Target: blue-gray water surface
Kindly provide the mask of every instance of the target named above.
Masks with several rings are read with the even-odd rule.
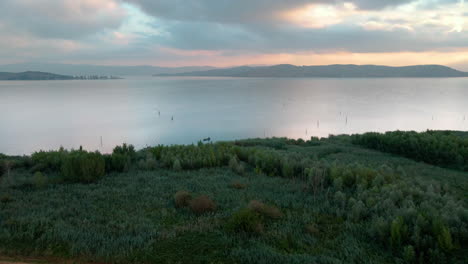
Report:
[[[330,134],[357,133],[371,131],[445,129],[456,130],[468,130],[468,78],[337,79],[315,78],[290,79],[286,78],[184,78],[129,77],[123,80],[69,81],[0,81],[0,153],[11,154],[28,154],[35,151],[57,149],[61,146],[68,148],[78,148],[81,144],[85,149],[109,152],[116,145],[126,142],[141,148],[147,145],[195,143],[201,139],[210,137],[214,141],[261,137],[272,137],[309,138],[313,136],[323,137]]]

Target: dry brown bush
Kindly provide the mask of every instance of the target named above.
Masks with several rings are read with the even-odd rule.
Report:
[[[264,216],[274,219],[278,219],[282,217],[283,213],[277,207],[269,205],[267,205],[257,200],[253,200],[248,204],[248,208]]]
[[[190,201],[192,198],[191,194],[189,192],[181,190],[182,191],[178,191],[174,196],[175,203],[176,207],[183,207],[188,206]]]
[[[235,189],[245,189],[247,186],[248,185],[238,182],[232,182],[230,186]]]
[[[201,195],[189,201],[189,204],[191,211],[197,214],[202,214],[208,212],[215,211],[217,207],[215,203],[212,199],[205,195]]]

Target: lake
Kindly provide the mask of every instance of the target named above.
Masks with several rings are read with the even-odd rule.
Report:
[[[0,153],[11,154],[27,154],[40,150],[58,149],[61,145],[66,148],[78,148],[81,144],[85,149],[109,152],[116,145],[126,142],[141,148],[147,145],[195,143],[201,139],[210,137],[213,141],[261,137],[272,137],[309,138],[313,136],[324,137],[330,134],[357,133],[371,131],[444,129],[453,130],[468,130],[468,78],[342,79],[310,78],[291,79],[285,78],[256,78],[128,77],[122,80],[70,81],[0,81]]]

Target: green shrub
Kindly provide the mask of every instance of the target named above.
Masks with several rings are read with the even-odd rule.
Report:
[[[416,259],[416,254],[413,246],[409,245],[403,248],[403,259],[404,259],[406,263],[414,263]]]
[[[34,172],[40,171],[43,172],[59,172],[61,169],[63,164],[63,160],[66,155],[68,155],[68,151],[61,148],[57,151],[42,151],[36,152],[31,155],[32,165],[31,171]]]
[[[106,158],[106,170],[108,171],[125,172],[129,171],[132,164],[136,159],[136,153],[133,145],[128,145],[124,143],[122,146],[116,146],[113,150],[112,154]]]
[[[105,162],[103,156],[98,152],[88,152],[78,150],[80,151],[71,151],[64,159],[62,169],[62,173],[63,179],[67,182],[77,182],[88,183],[96,181],[105,175]]]
[[[148,171],[154,170],[158,168],[158,164],[156,160],[151,152],[147,152],[145,158],[140,160],[138,163],[138,168],[142,170],[150,170]]]
[[[244,173],[244,167],[240,162],[237,157],[238,156],[232,156],[230,160],[229,161],[229,168],[234,172],[240,175],[243,175]]]
[[[435,236],[436,236],[438,244],[441,249],[445,251],[449,251],[453,249],[453,245],[452,238],[450,231],[447,226],[446,226],[439,220],[435,220],[433,226],[433,231]]]
[[[183,170],[182,166],[179,160],[177,159],[175,160],[174,160],[172,168],[173,170],[179,172]]]
[[[232,214],[226,225],[227,229],[234,232],[242,232],[252,234],[259,234],[263,232],[264,227],[262,222],[262,218],[260,214],[248,208],[244,208]]]
[[[412,131],[402,131],[386,132],[385,134],[375,133],[367,133],[360,135],[352,135],[352,143],[381,151],[404,156],[408,158],[439,166],[468,171],[468,139],[449,131],[429,131],[419,133]]]
[[[36,188],[44,188],[48,183],[48,179],[44,174],[40,172],[36,172],[33,176],[33,183]]]
[[[317,236],[320,234],[320,231],[317,225],[318,224],[312,223],[307,225],[306,224],[305,231],[308,233],[312,235]]]

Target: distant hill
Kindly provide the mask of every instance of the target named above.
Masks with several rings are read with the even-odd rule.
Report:
[[[73,76],[63,75],[61,75],[45,72],[29,71],[25,71],[27,72],[16,73],[4,72],[0,72],[0,80],[71,80],[75,78]]]
[[[58,74],[76,76],[90,75],[111,76],[117,76],[146,75],[150,76],[154,74],[164,74],[162,73],[172,74],[184,72],[199,71],[214,69],[214,67],[204,66],[182,67],[173,67],[175,68],[168,67],[146,66],[103,66],[97,65],[75,64],[63,64],[41,63],[22,63],[20,64],[16,64],[0,65],[0,72],[17,72],[32,71],[53,72]]]
[[[459,71],[446,66],[436,65],[422,65],[397,67],[370,65],[338,65],[316,66],[297,66],[286,64],[279,65],[256,67],[246,66],[223,69],[216,69],[204,71],[196,71],[172,74],[159,74],[155,76],[200,76],[215,77],[219,76],[232,77],[315,77],[338,78],[371,78],[410,77],[468,77],[468,73]]]

